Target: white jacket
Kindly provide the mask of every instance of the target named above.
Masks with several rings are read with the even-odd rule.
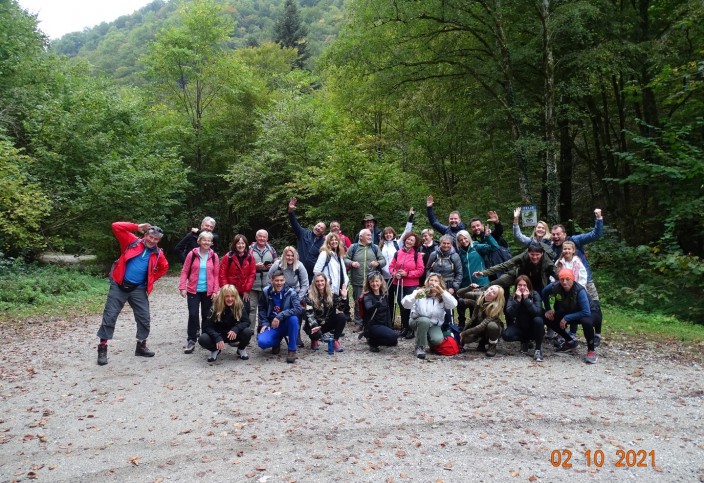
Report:
[[[330,283],[332,294],[339,294],[341,288],[348,286],[349,282],[348,276],[344,261],[342,261],[342,273],[340,273],[340,263],[338,255],[334,253],[331,253],[329,263],[327,260],[328,254],[323,250],[319,255],[313,270],[313,274],[323,273]],[[342,276],[342,284],[340,284],[340,279]]]
[[[419,291],[417,290],[402,299],[401,303],[404,308],[411,310],[411,318],[425,317],[431,320],[434,325],[440,326],[443,324],[446,310],[453,310],[457,305],[457,301],[448,291],[444,291],[442,295],[443,301],[441,302],[434,297],[430,297],[426,296],[421,298],[416,298],[416,293]]]

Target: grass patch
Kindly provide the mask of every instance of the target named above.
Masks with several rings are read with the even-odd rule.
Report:
[[[604,317],[604,333],[618,333],[630,336],[637,336],[648,340],[661,341],[666,339],[690,343],[700,343],[704,341],[704,325],[683,321],[675,317],[656,313],[649,313],[628,308],[602,305]]]
[[[88,313],[100,312],[105,302],[105,298],[109,287],[105,277],[97,267],[81,268],[27,264],[20,261],[11,262],[5,261],[0,279],[0,311],[3,321],[9,322],[32,317],[42,316],[53,317],[58,316],[63,317]]]

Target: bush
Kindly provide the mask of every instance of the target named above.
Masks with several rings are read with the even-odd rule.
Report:
[[[590,245],[589,254],[600,295],[605,303],[615,306],[625,306],[653,313],[672,316],[699,324],[704,324],[704,261],[693,255],[686,255],[666,238],[651,246],[629,246],[617,236],[615,230],[606,228],[606,236],[597,243]]]
[[[0,312],[10,317],[30,315],[37,313],[52,312],[63,313],[74,307],[79,307],[95,303],[103,298],[107,292],[107,284],[104,277],[95,269],[48,266],[5,258],[0,253],[0,265],[3,269],[0,273]]]

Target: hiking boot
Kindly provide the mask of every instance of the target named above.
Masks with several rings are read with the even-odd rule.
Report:
[[[477,337],[474,335],[460,333],[460,342],[462,347],[465,345],[470,344],[476,341]],[[478,350],[480,350],[479,347]]]
[[[207,362],[215,362],[218,356],[221,352],[220,350],[213,350],[215,351],[211,351],[211,353],[207,360]]]
[[[398,335],[398,338],[404,338],[407,334],[409,329],[406,327],[402,328],[402,329]]]
[[[426,355],[424,348],[420,347],[416,347],[415,352],[416,357],[420,359],[425,359]]]
[[[534,361],[537,362],[543,362],[544,360],[544,358],[541,349],[540,351],[539,349],[535,351],[534,357]]]
[[[489,357],[494,357],[496,354],[496,348],[497,344],[495,343],[489,343],[488,347],[486,350],[486,356]]]
[[[297,347],[301,348],[305,347],[304,341],[303,341],[301,337],[298,337],[297,340]]]
[[[271,349],[271,353],[272,355],[276,355],[280,354],[280,349],[281,349],[280,345],[278,346],[273,346]]]
[[[155,354],[154,352],[149,350],[146,344],[146,340],[142,341],[137,341],[135,352],[135,356],[149,357],[153,357]]]
[[[521,342],[521,347],[520,352],[524,354],[527,354],[529,349],[529,346],[527,341],[523,341],[525,342]]]
[[[193,353],[196,345],[196,341],[194,340],[188,340],[184,349],[184,353],[189,354]]]
[[[335,340],[334,342],[333,340],[333,347],[335,352],[343,352],[344,350],[339,341]]]
[[[554,339],[554,343],[553,344],[555,348],[558,348],[565,343],[565,339],[560,336],[558,336]]]
[[[569,341],[566,341],[562,344],[556,349],[556,352],[566,352],[574,350],[577,347],[578,343],[576,339],[573,339]]]
[[[237,352],[237,354],[241,360],[248,360],[249,358],[249,356],[245,349],[238,349]]]
[[[601,342],[601,334],[595,334],[594,337],[594,347],[596,348],[600,346]]]
[[[406,340],[414,339],[415,337],[414,331],[410,329],[409,328],[404,338]]]
[[[286,360],[287,363],[293,363],[296,361],[297,357],[296,351],[293,351],[289,350],[288,353]]]
[[[98,353],[97,364],[103,366],[101,365],[105,365],[108,363],[107,356],[107,344],[99,344],[98,347]]]
[[[380,352],[380,348],[379,347],[375,345],[369,344],[370,349],[370,353],[371,352],[377,353]]]
[[[588,351],[584,359],[585,363],[590,364],[596,364],[598,360],[598,358],[595,351]]]
[[[311,343],[311,350],[315,351],[319,350],[319,348],[320,342],[317,340],[312,340]]]

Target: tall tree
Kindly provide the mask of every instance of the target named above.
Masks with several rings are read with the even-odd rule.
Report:
[[[274,41],[279,44],[282,48],[297,48],[298,56],[296,64],[299,68],[303,68],[305,63],[309,56],[306,38],[308,34],[307,29],[303,23],[297,7],[293,0],[286,0],[283,10],[276,22],[274,28]]]
[[[234,27],[233,22],[221,14],[221,7],[212,0],[196,0],[185,4],[180,11],[180,23],[161,32],[143,60],[146,66],[146,74],[162,100],[175,105],[187,118],[191,126],[193,139],[192,148],[192,165],[197,171],[203,166],[203,115],[229,84],[228,65],[230,59],[225,50],[228,36]]]

